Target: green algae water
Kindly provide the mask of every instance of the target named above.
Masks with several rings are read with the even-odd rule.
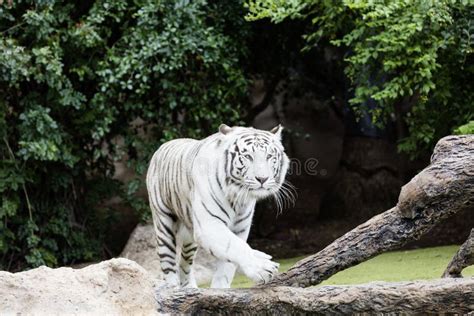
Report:
[[[459,246],[454,245],[450,246],[445,246],[384,253],[358,265],[340,272],[323,282],[322,285],[334,285],[359,284],[377,281],[387,281],[392,282],[440,278],[448,263],[459,248]],[[251,287],[254,283],[244,276],[238,275],[234,280],[232,287],[238,288]],[[280,272],[286,271],[299,260],[305,256],[287,259],[277,260],[280,264]],[[463,272],[464,276],[474,276],[474,266],[466,268]]]

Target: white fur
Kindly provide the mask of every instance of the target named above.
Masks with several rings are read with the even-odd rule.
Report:
[[[217,269],[212,280],[211,287],[220,288],[230,287],[237,266],[250,278],[258,282],[268,282],[277,271],[279,265],[271,260],[271,256],[251,248],[246,241],[249,233],[254,210],[257,200],[276,194],[281,187],[288,168],[288,159],[283,152],[280,127],[270,133],[250,128],[221,126],[220,132],[201,140],[179,139],[163,144],[153,157],[147,175],[147,186],[158,240],[167,244],[159,248],[160,257],[170,262],[162,264],[162,269],[166,270],[165,279],[169,284],[196,287],[196,282],[193,277],[192,266],[188,267],[186,260],[173,254],[172,243],[174,235],[176,243],[175,253],[188,249],[193,249],[191,245],[198,244],[218,259]],[[245,162],[246,176],[239,180],[239,186],[229,178],[229,153],[234,147],[237,141],[253,133],[261,135],[266,140],[270,140],[272,148],[277,148],[281,155],[282,162],[279,177],[274,177],[275,168],[265,146],[256,148]],[[173,271],[173,255],[179,268]],[[238,172],[238,168],[233,168],[233,172]],[[170,217],[171,212],[177,219]],[[171,234],[164,228],[170,228]],[[267,179],[263,184],[260,179]],[[241,144],[241,150],[246,146]]]

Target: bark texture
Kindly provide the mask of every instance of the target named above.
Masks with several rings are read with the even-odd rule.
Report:
[[[474,277],[464,279],[441,279],[430,281],[420,281],[397,283],[371,283],[363,285],[347,286],[326,286],[303,289],[302,288],[278,287],[221,290],[213,289],[191,289],[161,290],[157,291],[158,312],[176,314],[194,314],[201,315],[212,314],[237,315],[241,314],[254,315],[279,314],[283,315],[302,314],[324,314],[387,313],[455,313],[464,314],[474,310]]]
[[[265,286],[283,286],[304,287],[316,285],[338,272],[355,265],[383,252],[399,248],[408,242],[419,238],[442,220],[465,208],[472,208],[474,204],[474,135],[465,135],[461,136],[449,136],[440,140],[436,146],[429,165],[402,188],[397,206],[372,218],[341,237],[321,251],[298,262],[286,272],[278,275]]]
[[[443,274],[443,277],[446,278],[447,277],[458,278],[462,277],[462,273],[463,269],[469,266],[474,264],[474,229],[472,229],[470,234],[466,242],[462,245],[449,264]]]

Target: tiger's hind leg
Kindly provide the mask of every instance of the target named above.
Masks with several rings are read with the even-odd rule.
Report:
[[[178,238],[179,242],[181,251],[180,250],[179,267],[179,275],[182,288],[183,287],[188,287],[197,288],[197,285],[194,274],[193,263],[197,247],[193,237],[189,230],[186,228],[184,224],[181,224],[178,231]]]
[[[158,253],[160,260],[160,264],[164,277],[166,283],[172,286],[179,286],[180,284],[177,268],[177,251],[176,238],[178,223],[176,216],[167,209],[157,207],[151,203],[152,207],[153,219],[157,240],[158,248]]]
[[[230,288],[236,271],[236,265],[230,262],[219,260],[216,265],[216,270],[213,276],[210,288]]]

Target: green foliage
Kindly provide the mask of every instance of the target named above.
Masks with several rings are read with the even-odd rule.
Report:
[[[276,0],[249,0],[247,4],[250,12],[247,17],[250,20],[268,18],[277,23],[287,19],[304,19],[311,22],[312,30],[304,36],[307,41],[307,48],[322,45],[327,41],[333,45],[346,48],[345,73],[354,86],[354,94],[350,102],[359,113],[365,110],[364,103],[371,98],[377,102],[378,107],[369,110],[375,122],[385,122],[395,114],[403,115],[409,130],[409,136],[400,143],[400,150],[414,155],[428,151],[440,137],[449,133],[456,127],[474,118],[474,94],[472,87],[474,76],[473,54],[474,50],[474,2],[456,0],[434,1],[363,1],[347,0],[343,1],[305,0],[280,1]]]
[[[2,158],[0,165],[0,269],[16,270],[46,264],[52,266],[95,259],[101,256],[102,242],[115,212],[103,206],[101,212],[94,209],[110,197],[118,195],[144,217],[148,214],[147,202],[136,195],[143,188],[142,177],[152,152],[163,142],[182,135],[199,137],[215,130],[220,122],[237,123],[241,106],[245,100],[247,82],[242,71],[241,62],[247,53],[241,44],[248,31],[240,2],[172,1],[121,1],[103,0],[74,2],[18,0],[0,2],[0,151]],[[129,166],[136,171],[138,177],[126,185],[114,179],[114,163],[127,156]]]
[[[474,121],[471,121],[466,124],[461,126],[460,126],[454,130],[454,133],[457,134],[461,135],[470,134],[474,134]]]

